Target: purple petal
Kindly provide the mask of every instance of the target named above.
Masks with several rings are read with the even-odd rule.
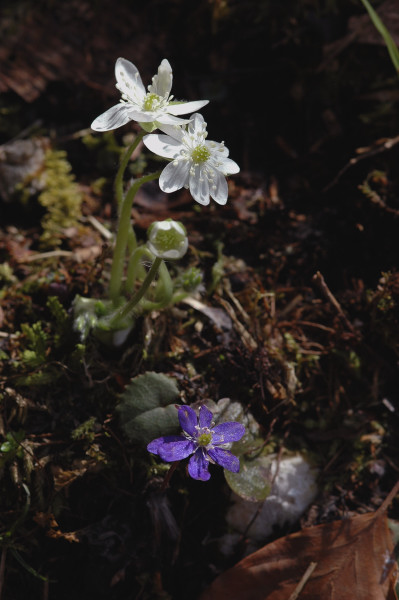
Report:
[[[165,443],[165,439],[164,437],[160,437],[160,438],[155,439],[147,445],[147,450],[152,453],[154,454],[158,454],[158,447],[164,443]],[[172,436],[176,439],[180,439],[181,436]]]
[[[171,462],[179,460],[186,458],[193,453],[197,449],[197,445],[193,442],[184,438],[183,440],[179,441],[171,442],[164,444],[158,448],[158,454],[163,460],[167,462]]]
[[[196,428],[197,424],[197,417],[195,411],[191,407],[187,406],[178,406],[178,416],[180,424],[183,430],[191,436],[196,436],[197,432]]]
[[[235,473],[239,472],[240,466],[239,459],[230,452],[226,450],[219,448],[214,448],[207,451],[209,455],[213,461],[226,469]]]
[[[236,422],[225,422],[225,423],[215,426],[212,431],[212,443],[215,445],[219,445],[224,443],[228,443],[237,441],[241,439],[245,433],[245,426],[240,423]]]
[[[209,464],[205,457],[202,449],[198,449],[195,453],[191,458],[189,462],[188,469],[189,474],[193,479],[205,481],[209,480],[211,475],[208,470]]]
[[[196,444],[183,436],[163,436],[165,437],[158,438],[149,443],[147,447],[148,451],[160,456],[160,458],[167,462],[171,462],[183,459],[187,457],[194,452],[196,448]]]
[[[200,409],[199,410],[199,424],[200,428],[209,428],[211,424],[213,416],[212,412],[204,405],[201,405]]]

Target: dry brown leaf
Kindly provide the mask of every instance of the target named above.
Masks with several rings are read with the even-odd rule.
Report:
[[[51,513],[37,512],[33,518],[36,523],[40,526],[46,529],[46,535],[51,538],[56,539],[62,538],[69,542],[74,542],[79,543],[80,541],[78,536],[76,532],[62,532],[53,514]]]
[[[390,560],[393,550],[393,543],[385,512],[379,510],[375,513],[368,513],[339,521],[308,528],[277,540],[248,556],[236,565],[218,577],[202,596],[200,600],[287,600],[297,597],[302,600],[396,600],[395,586],[396,572],[395,561]]]
[[[61,466],[57,465],[52,465],[52,471],[54,479],[54,488],[57,492],[61,490],[70,486],[77,478],[82,477],[93,464],[91,461],[85,460],[78,460],[73,462],[75,467],[73,470],[64,470]]]

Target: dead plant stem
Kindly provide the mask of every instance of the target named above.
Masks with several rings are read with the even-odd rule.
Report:
[[[305,572],[303,576],[293,592],[289,597],[288,600],[296,600],[299,596],[301,592],[317,566],[317,562],[311,562]]]

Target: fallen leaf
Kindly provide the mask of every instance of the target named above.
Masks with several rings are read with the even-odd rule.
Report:
[[[226,312],[222,309],[208,306],[192,297],[187,297],[181,302],[183,302],[206,316],[212,321],[214,325],[220,329],[227,331],[232,328],[232,322],[230,318]]]
[[[36,523],[41,527],[46,528],[46,535],[51,538],[56,539],[64,539],[69,542],[74,542],[79,543],[80,541],[77,533],[73,531],[69,532],[62,532],[53,514],[52,513],[37,512],[33,518]]]
[[[200,600],[288,600],[296,598],[307,600],[396,600],[397,596],[395,592],[396,564],[390,560],[393,550],[393,543],[386,514],[380,510],[375,513],[367,513],[331,523],[308,528],[277,540],[245,558],[236,565],[218,577],[202,595]]]

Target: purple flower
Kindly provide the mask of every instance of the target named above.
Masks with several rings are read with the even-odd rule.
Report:
[[[183,435],[165,436],[154,440],[146,446],[148,451],[159,456],[163,460],[167,462],[178,461],[192,455],[188,465],[188,472],[191,477],[198,480],[207,481],[211,476],[208,470],[209,463],[216,463],[228,470],[237,473],[240,467],[239,459],[222,446],[226,444],[240,440],[245,432],[245,426],[237,422],[228,422],[214,426],[212,422],[213,414],[203,404],[199,411],[198,419],[195,412],[190,406],[178,406],[178,417],[183,431]]]

